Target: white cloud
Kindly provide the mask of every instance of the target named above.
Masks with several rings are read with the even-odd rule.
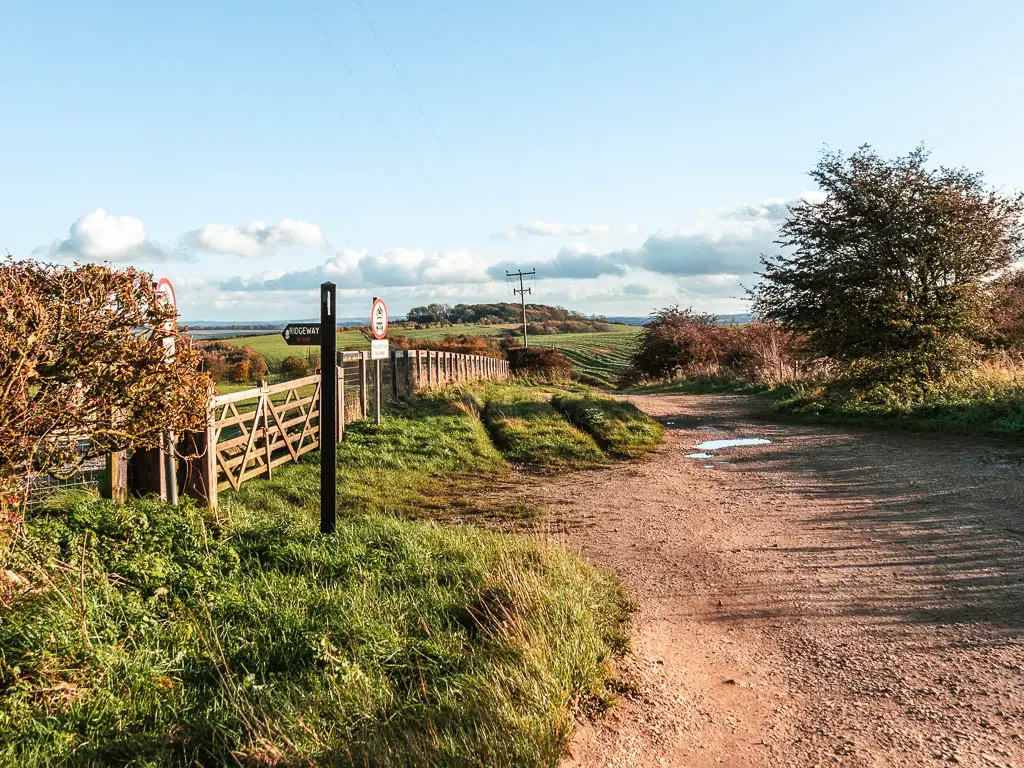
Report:
[[[170,258],[170,253],[151,241],[141,220],[131,216],[117,216],[109,214],[104,209],[97,209],[80,217],[70,226],[69,235],[66,239],[53,241],[50,246],[41,246],[32,251],[36,255],[46,255],[52,258],[86,261],[132,262],[145,261],[162,261]]]
[[[340,288],[371,286],[388,287],[477,283],[489,280],[481,257],[466,250],[448,250],[429,253],[422,249],[394,248],[371,253],[365,250],[344,249],[320,265],[310,269],[259,275],[252,278],[233,277],[221,283],[224,290],[281,291],[310,290],[326,280],[335,281]]]
[[[584,236],[606,238],[611,235],[611,227],[605,224],[577,225],[532,220],[514,227],[496,235],[499,239],[514,240],[522,236]]]
[[[788,204],[780,200],[770,200],[759,204],[739,206],[721,211],[711,219],[686,229],[664,228],[649,236],[639,248],[624,250],[602,255],[606,261],[665,275],[692,276],[724,275],[733,277],[753,274],[759,266],[761,256],[774,250],[779,228],[788,215]]]
[[[494,256],[463,250],[426,251],[420,248],[395,248],[376,251],[343,249],[313,268],[286,270],[277,269],[246,277],[238,276],[219,282],[219,289],[236,297],[259,291],[260,299],[250,296],[249,302],[292,300],[313,295],[320,282],[331,280],[337,284],[340,296],[349,291],[354,300],[386,288],[385,296],[414,305],[436,300],[479,301],[508,299],[505,269],[537,267],[536,301],[584,303],[617,308],[619,314],[646,312],[653,306],[668,303],[692,303],[711,312],[737,311],[745,286],[754,282],[761,255],[775,251],[778,228],[788,215],[787,203],[781,200],[771,200],[718,211],[685,228],[664,228],[652,233],[636,247],[607,251],[587,242],[565,245],[544,261],[497,262]],[[568,225],[540,225],[534,221],[532,231],[569,233]]]
[[[592,250],[585,245],[577,244],[561,248],[554,259],[543,263],[542,271],[545,278],[565,278],[586,279],[598,277],[602,275],[624,275],[627,267],[613,254],[602,254]],[[490,267],[488,273],[492,279],[499,280],[504,279],[506,271],[516,271],[517,263],[509,261],[503,261]]]
[[[283,219],[278,225],[269,225],[264,222],[257,221],[244,228],[229,225],[211,224],[185,234],[183,240],[187,246],[207,252],[251,258],[258,258],[274,252],[278,247],[299,246],[322,248],[328,244],[322,229],[315,225],[301,220]]]

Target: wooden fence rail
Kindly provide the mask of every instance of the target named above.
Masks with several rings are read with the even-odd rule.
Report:
[[[206,432],[186,434],[183,453],[197,458],[183,464],[180,481],[184,492],[203,501],[211,508],[216,508],[218,492],[229,489],[238,490],[246,480],[264,476],[272,479],[274,467],[298,460],[302,455],[319,447],[320,373],[302,378],[211,397]],[[382,379],[382,389],[386,387],[390,399],[408,398],[417,392],[453,384],[508,378],[508,361],[481,356],[437,351],[397,350],[387,362],[390,371]],[[345,421],[369,417],[372,389],[375,384],[368,352],[338,352],[338,436],[343,439]],[[357,380],[352,388],[358,392],[346,408],[346,384],[351,384],[353,373]]]

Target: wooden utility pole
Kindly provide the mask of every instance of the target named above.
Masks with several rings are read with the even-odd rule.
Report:
[[[518,277],[520,285],[518,289],[513,289],[514,295],[519,295],[521,299],[523,330],[524,347],[528,347],[527,320],[525,302],[525,294],[532,293],[532,288],[524,288],[523,280],[524,276],[533,276],[537,273],[535,269],[528,272],[519,271],[515,273],[506,271],[507,278],[511,278]]]

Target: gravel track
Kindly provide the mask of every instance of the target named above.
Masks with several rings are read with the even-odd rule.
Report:
[[[633,651],[621,666],[625,693],[605,718],[580,724],[564,766],[926,766],[956,764],[983,767],[1024,766],[1024,450],[1020,445],[956,438],[774,424],[759,417],[757,399],[740,396],[661,396],[635,396],[628,399],[670,427],[664,445],[646,462],[539,481],[527,491],[547,506],[547,533],[620,576],[639,606],[632,634]],[[685,458],[703,440],[736,436],[768,437],[772,445],[725,449],[709,460]]]

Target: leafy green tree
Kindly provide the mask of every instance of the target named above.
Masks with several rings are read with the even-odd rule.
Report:
[[[762,259],[762,279],[752,292],[757,314],[806,334],[812,350],[840,366],[840,382],[863,389],[878,388],[898,397],[920,397],[934,385],[976,363],[989,297],[983,281],[1003,269],[1022,254],[1024,196],[1004,195],[985,186],[981,174],[962,169],[927,167],[929,153],[921,146],[905,156],[887,161],[866,144],[849,156],[827,152],[810,174],[824,195],[823,200],[805,200],[792,205],[777,242],[785,251]]]

